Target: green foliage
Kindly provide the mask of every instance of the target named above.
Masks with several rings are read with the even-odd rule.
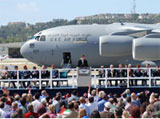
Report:
[[[145,23],[149,24],[154,23],[159,23],[160,21],[160,15],[158,15],[154,17],[147,18],[147,17],[142,19],[138,19],[139,15],[137,14],[135,14],[134,18],[120,18],[122,19],[116,18],[109,18],[111,19],[101,18],[97,16],[99,15],[94,15],[94,18],[91,17],[86,19],[80,20],[79,21],[75,19],[70,21],[63,19],[54,19],[51,21],[44,23],[37,23],[34,25],[21,22],[17,23],[11,23],[5,26],[1,26],[0,29],[0,43],[18,42],[22,42],[25,41],[30,38],[36,33],[42,30],[43,30],[54,27],[66,25],[84,24],[95,24],[93,23],[102,24],[107,24],[115,22],[130,22]],[[150,14],[145,14],[146,16]]]

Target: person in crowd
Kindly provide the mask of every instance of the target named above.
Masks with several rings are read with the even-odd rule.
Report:
[[[116,76],[116,70],[114,68],[114,64],[113,66],[111,63],[110,68],[108,71],[108,77],[111,77],[112,78]],[[112,84],[112,80],[108,80],[110,81],[108,82],[110,86],[114,85]],[[117,79],[115,82],[115,85],[118,85]]]
[[[160,70],[158,65],[157,64],[156,69],[152,69],[151,72],[152,77],[160,77]],[[158,79],[154,79],[154,85],[157,86],[157,80],[160,80]],[[153,83],[153,79],[152,82],[150,83]]]
[[[77,118],[78,117],[78,113],[79,112],[75,111],[74,107],[74,103],[72,102],[71,101],[68,105],[68,109],[71,111],[67,116],[66,114],[65,118]]]
[[[36,67],[37,66],[33,66],[33,70],[31,71],[31,75],[32,79],[39,79],[39,72]],[[36,87],[37,81],[35,81],[33,82],[35,87]]]
[[[68,97],[68,102],[74,101],[78,101],[79,99],[78,95],[78,91],[77,90],[73,90],[72,93],[71,97],[69,99]]]
[[[28,112],[26,102],[27,104],[26,99],[27,98],[21,98],[20,101],[21,105],[20,108],[22,109],[22,113],[23,115]]]
[[[4,102],[0,102],[0,118],[5,118],[6,113],[4,109],[5,105]]]
[[[85,98],[84,97],[80,97],[79,102],[80,102],[79,109],[79,110],[83,108],[85,109],[88,117],[90,116],[90,111],[89,107],[85,104],[86,102],[85,103]]]
[[[123,111],[121,107],[117,107],[114,112],[115,119],[116,118],[122,118],[122,115]]]
[[[110,102],[106,102],[105,105],[104,111],[100,112],[100,117],[103,118],[114,118],[114,113],[110,112],[111,107],[111,103]]]
[[[131,112],[131,118],[140,118],[140,108],[136,106],[133,106]]]
[[[123,69],[123,65],[121,64],[119,64],[119,69],[116,70],[116,77],[122,77],[120,78],[125,77],[127,77],[127,75],[126,71],[127,73],[126,69]],[[125,83],[125,80],[120,80],[120,84]],[[117,82],[116,84],[118,84]]]
[[[12,104],[12,108],[10,112],[8,112],[5,116],[5,118],[10,118],[11,114],[15,112],[18,108],[18,104],[14,102]]]
[[[101,118],[100,113],[99,114],[98,110],[95,110],[91,113],[90,118]]]
[[[44,100],[40,103],[42,104],[38,107],[37,112],[39,115],[40,116],[45,113],[47,112],[47,104],[46,100]]]
[[[46,99],[47,95],[47,94],[46,90],[42,90],[41,93],[40,100],[41,102]]]
[[[93,96],[95,104],[96,103],[98,103],[99,96],[98,95],[99,91],[98,93],[98,88],[95,89],[97,90],[93,89],[91,92],[91,85],[89,83],[88,90],[88,98],[91,96]]]
[[[81,108],[83,109],[80,109],[78,114],[78,118],[88,118],[87,113],[85,109],[86,108]]]
[[[31,73],[28,69],[27,65],[24,65],[23,70],[24,71],[20,71],[21,80],[22,79],[29,79],[27,80],[31,79]],[[30,86],[30,81],[26,81],[22,81],[23,87],[26,88]],[[27,82],[27,86],[26,87],[26,82]]]
[[[14,71],[10,71],[10,78],[13,79],[18,79],[19,78],[17,74],[18,74],[18,66],[14,66]],[[11,84],[12,84],[14,88],[16,88],[15,81],[11,81],[10,83],[9,81],[9,88]]]
[[[6,65],[5,67],[1,74],[1,79],[3,80],[11,78],[10,77],[10,71],[8,71],[8,67]],[[0,87],[2,82],[3,81],[0,81]]]
[[[101,78],[105,78],[105,74],[106,76],[105,71],[103,64],[102,66],[101,64],[101,69],[99,71],[99,77]],[[99,79],[99,84],[101,87],[101,82],[103,82],[103,84],[105,80],[103,79]]]
[[[53,79],[58,78],[59,74],[59,72],[56,68],[55,70],[55,65],[53,63],[51,66],[52,73],[52,77]],[[59,81],[55,81],[57,82],[57,86],[56,84],[57,87],[60,86],[60,82]],[[54,80],[53,82],[52,80],[52,86],[53,84]]]
[[[97,102],[94,102],[94,98],[95,97],[91,96],[88,98],[89,102],[87,105],[89,107],[90,111],[91,114],[94,110],[98,110],[98,106]]]
[[[46,69],[45,65],[42,65],[41,76],[42,79],[48,79],[50,76],[50,72]],[[46,87],[48,87],[48,85],[49,81],[41,81],[43,82],[41,83],[46,82]]]
[[[48,111],[46,113],[42,114],[39,118],[41,118],[45,116],[46,115],[50,116],[47,118],[56,118],[56,112],[55,114],[56,109],[55,111],[55,106],[51,104],[50,106],[49,104]]]
[[[136,66],[137,70],[136,68],[134,72],[134,77],[139,77],[143,76],[142,70],[140,69],[140,65],[138,65]],[[134,81],[133,84],[135,86],[137,86],[137,81],[139,80],[135,79],[132,81]]]
[[[149,77],[150,73],[149,75],[150,72],[149,71],[150,65],[148,64],[146,64],[146,69],[144,70],[142,70],[143,77]],[[147,79],[142,79],[142,86],[147,86]]]
[[[28,113],[24,114],[24,118],[38,118],[38,113],[35,113],[33,107],[32,103],[31,105],[30,103],[28,106]]]
[[[83,68],[89,67],[88,66],[88,61],[86,59],[85,55],[82,55],[79,61],[78,62],[78,67]]]
[[[102,100],[98,102],[98,111],[100,112],[104,111],[104,107],[106,107],[104,105],[107,101],[107,96],[105,92],[103,92],[102,96]]]
[[[42,106],[41,105],[40,98],[40,94],[38,93],[36,93],[34,97],[35,97],[35,100],[31,103],[33,106],[34,112],[37,113],[38,111],[38,107]]]
[[[131,112],[132,105],[131,102],[131,97],[127,97],[126,99],[127,103],[125,107],[125,110],[129,112],[130,114]]]
[[[133,92],[131,95],[131,103],[133,106],[137,106],[140,107],[141,105],[140,101],[137,100],[137,97],[135,93]]]

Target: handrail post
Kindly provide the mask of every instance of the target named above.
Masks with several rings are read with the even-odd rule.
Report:
[[[72,88],[74,88],[74,69],[70,70],[72,71]]]
[[[108,69],[105,69],[105,87],[108,88]]]
[[[130,86],[129,79],[129,68],[127,68],[127,88],[131,87]]]
[[[53,69],[51,69],[50,72],[50,82],[49,80],[50,84],[50,89],[52,89],[52,84],[53,86],[52,81],[52,73]]]
[[[17,89],[19,89],[19,70],[17,70]]]
[[[94,88],[96,88],[96,69],[94,69]]]
[[[41,70],[39,70],[39,89],[42,89],[41,84]]]
[[[149,68],[149,87],[151,87],[151,68]]]

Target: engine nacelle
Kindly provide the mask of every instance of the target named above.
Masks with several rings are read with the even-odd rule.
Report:
[[[133,59],[138,60],[150,60],[148,61],[160,60],[160,39],[158,38],[138,38],[140,39],[135,39],[133,40],[132,53]]]
[[[101,56],[120,56],[131,55],[132,53],[132,41],[133,37],[128,36],[114,35],[116,36],[112,35],[114,36],[107,35],[109,36],[101,36],[99,39],[99,52]]]

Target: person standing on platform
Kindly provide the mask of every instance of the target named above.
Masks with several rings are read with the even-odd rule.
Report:
[[[78,62],[78,67],[83,68],[88,67],[88,62],[85,57],[85,55],[82,55],[79,61]]]

